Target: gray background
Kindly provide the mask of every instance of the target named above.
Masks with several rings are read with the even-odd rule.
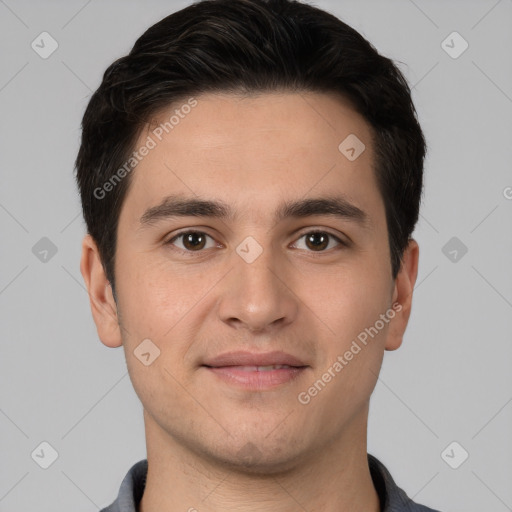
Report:
[[[413,88],[414,100],[429,144],[424,205],[415,237],[420,243],[421,257],[413,312],[404,344],[399,351],[386,354],[382,374],[373,397],[369,429],[369,451],[384,461],[401,487],[414,499],[445,511],[512,511],[512,375],[511,368],[512,294],[512,171],[512,0],[434,1],[317,1],[317,5],[336,14],[367,37],[380,52],[397,60]],[[1,161],[0,216],[1,241],[0,248],[1,379],[0,404],[0,511],[94,511],[111,503],[129,466],[146,456],[142,409],[129,380],[122,348],[108,349],[98,340],[79,268],[80,244],[85,231],[72,170],[78,145],[80,120],[90,94],[99,84],[103,71],[114,59],[128,52],[137,37],[154,22],[189,3],[184,1],[0,1],[0,157]],[[455,440],[470,454],[468,460],[453,470],[440,455]],[[30,455],[45,441],[55,448],[59,458],[47,469],[42,469]],[[459,58],[450,57],[440,44],[455,30],[470,44]],[[44,60],[30,46],[46,30],[60,46]],[[58,248],[43,261],[36,245],[45,236]],[[456,236],[457,261],[443,246]],[[461,461],[461,447],[448,452],[453,465]],[[453,51],[460,50],[460,40],[447,40]],[[469,250],[462,257],[461,243]]]

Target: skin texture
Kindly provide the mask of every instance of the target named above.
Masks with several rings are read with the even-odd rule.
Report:
[[[248,97],[231,94],[205,94],[197,97],[197,106],[175,126],[137,166],[120,214],[115,267],[117,305],[104,272],[94,240],[84,237],[81,270],[90,295],[92,312],[101,342],[110,347],[123,346],[132,384],[143,405],[149,470],[145,493],[139,510],[146,512],[178,510],[295,511],[379,511],[379,505],[366,462],[366,435],[369,399],[375,386],[384,351],[399,348],[408,321],[419,256],[418,244],[412,240],[404,254],[402,267],[396,280],[392,279],[384,205],[375,180],[370,126],[344,99],[321,93],[269,93]],[[277,349],[297,356],[309,366],[296,379],[271,389],[247,391],[225,382],[200,365],[205,359],[234,349],[261,353]],[[367,228],[352,220],[323,215],[274,221],[274,212],[283,201],[327,197],[342,195],[368,215]],[[140,219],[144,212],[170,195],[221,201],[233,208],[233,218],[181,217],[163,219],[142,227]],[[402,308],[306,406],[296,398],[318,380],[365,328],[370,328],[396,301]],[[355,161],[349,161],[337,147],[350,134],[355,134],[367,147]],[[201,251],[189,250],[183,237],[167,244],[176,234],[190,228],[209,235]],[[160,356],[147,367],[133,353],[147,337],[159,348]],[[264,252],[249,264],[235,250],[248,235],[255,239]],[[331,237],[327,248],[317,250],[303,235],[318,229],[348,243],[345,247]],[[154,126],[144,128],[136,146],[141,147]],[[171,115],[175,105],[153,121],[157,124]]]

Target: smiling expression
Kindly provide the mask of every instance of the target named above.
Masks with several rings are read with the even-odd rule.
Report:
[[[367,405],[378,376],[384,349],[397,347],[390,334],[394,319],[306,406],[298,402],[297,396],[319,379],[365,328],[372,326],[398,296],[392,277],[385,210],[376,182],[371,127],[344,99],[321,93],[267,93],[247,97],[231,94],[204,94],[197,97],[197,106],[144,157],[134,170],[119,218],[115,265],[117,308],[130,378],[153,427],[188,449],[225,463],[243,465],[244,446],[258,446],[258,466],[265,471],[283,468],[366,426]],[[150,340],[161,354],[147,367],[133,354],[142,340]],[[365,150],[353,161],[339,150],[340,143],[352,134],[365,144]],[[121,345],[121,334],[100,334],[109,346]],[[138,148],[151,133],[149,125],[139,136]],[[175,106],[159,114],[167,119]]]

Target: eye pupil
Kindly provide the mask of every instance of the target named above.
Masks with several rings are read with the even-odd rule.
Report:
[[[324,233],[319,232],[315,233],[310,233],[306,238],[308,246],[313,249],[314,250],[323,249],[328,246],[328,236]],[[309,243],[313,246],[310,247]]]
[[[205,244],[205,237],[200,233],[195,232],[191,232],[184,235],[183,239],[183,243],[186,248],[191,250],[198,249],[202,249]]]

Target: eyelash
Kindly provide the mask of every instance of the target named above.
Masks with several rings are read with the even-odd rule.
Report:
[[[316,234],[324,234],[333,239],[343,248],[348,247],[348,243],[343,241],[337,236],[327,231],[317,229],[301,233],[297,240],[299,240],[307,235]],[[183,231],[175,235],[164,244],[172,247],[177,239],[189,234],[198,234],[207,236],[213,240],[213,237],[202,231],[196,230],[186,230],[188,231]],[[195,251],[174,247],[172,249],[185,254],[188,256],[192,256],[196,254],[204,253],[207,249],[202,249]],[[319,255],[330,252],[340,247],[327,250],[317,251],[307,250],[313,255]]]

